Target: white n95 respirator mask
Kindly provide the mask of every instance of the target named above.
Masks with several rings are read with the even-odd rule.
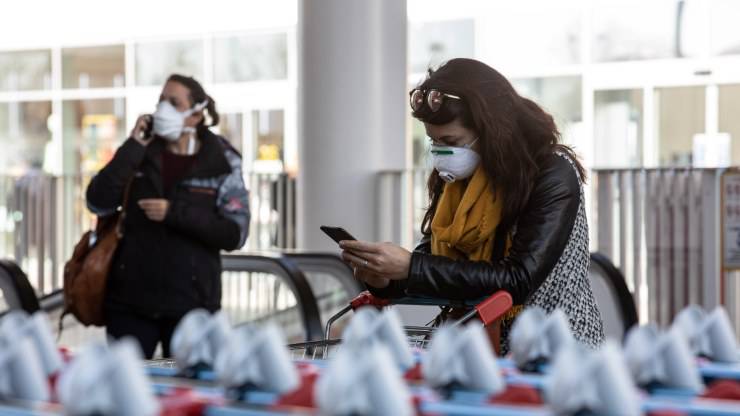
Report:
[[[169,101],[163,100],[157,106],[156,111],[152,114],[153,122],[152,132],[156,135],[161,137],[169,141],[177,141],[186,130],[185,121],[189,116],[196,112],[203,110],[209,102],[206,100],[196,105],[192,108],[182,112],[178,111]]]
[[[450,183],[459,180],[468,178],[474,173],[480,162],[480,155],[470,148],[477,140],[462,147],[445,146],[431,145],[431,151],[433,167],[439,172],[439,176],[446,182]]]

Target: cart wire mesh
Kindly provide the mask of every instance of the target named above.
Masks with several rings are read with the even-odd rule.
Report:
[[[287,346],[293,360],[321,360],[330,358],[341,346],[341,339],[325,339],[327,340],[312,341],[290,344]],[[426,349],[431,338],[432,333],[436,329],[433,327],[417,326],[406,326],[405,329],[407,340],[411,348],[421,350]]]

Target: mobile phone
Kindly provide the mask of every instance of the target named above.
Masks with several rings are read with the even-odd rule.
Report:
[[[148,114],[147,119],[147,126],[143,133],[144,139],[150,139],[152,135],[154,121],[152,116]]]
[[[322,226],[319,228],[333,240],[338,243],[341,241],[352,240],[357,240],[352,235],[342,228],[340,227]]]

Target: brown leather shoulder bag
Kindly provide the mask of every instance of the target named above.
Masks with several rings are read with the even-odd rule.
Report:
[[[98,217],[96,229],[87,231],[81,238],[75,247],[71,258],[65,263],[63,292],[64,298],[64,310],[60,322],[66,314],[70,313],[85,326],[101,326],[105,325],[103,305],[107,281],[114,255],[119,243],[123,236],[123,225],[132,181],[130,179],[125,188],[122,208],[116,213],[106,217]]]

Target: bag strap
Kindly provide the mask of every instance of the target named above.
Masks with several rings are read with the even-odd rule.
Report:
[[[120,239],[123,237],[123,225],[126,215],[126,211],[129,200],[131,188],[133,183],[134,177],[131,177],[128,181],[124,190],[123,200],[122,202],[121,211],[118,217],[115,230],[117,238]]]

